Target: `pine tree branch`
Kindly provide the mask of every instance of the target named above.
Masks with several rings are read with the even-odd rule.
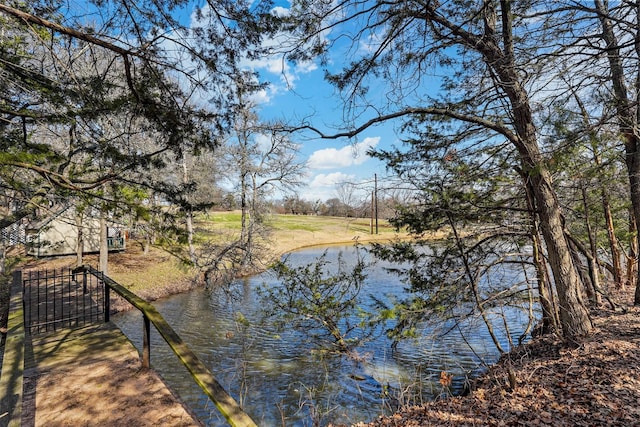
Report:
[[[86,42],[95,45],[102,47],[122,56],[124,63],[127,83],[130,89],[136,98],[139,98],[136,90],[133,84],[133,80],[131,72],[130,56],[142,57],[138,52],[123,48],[114,44],[88,34],[36,16],[32,14],[22,11],[0,3],[0,11],[16,19],[29,24],[33,24],[38,26],[47,28]]]

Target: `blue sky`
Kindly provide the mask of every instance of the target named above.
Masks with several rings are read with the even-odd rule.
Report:
[[[300,197],[312,201],[337,197],[336,187],[342,183],[358,184],[363,190],[362,198],[368,198],[373,186],[373,178],[376,173],[379,180],[387,174],[383,163],[366,155],[366,151],[371,148],[388,148],[393,144],[398,144],[398,138],[390,124],[370,128],[353,139],[323,140],[310,133],[300,133],[292,136],[293,141],[300,144],[300,161],[305,163],[307,175],[302,181],[306,184],[298,190]],[[281,119],[291,124],[304,119],[317,128],[328,134],[343,127],[343,108],[334,88],[324,80],[324,72],[318,61],[295,65],[283,62],[279,55],[259,61],[246,61],[245,66],[258,72],[261,79],[270,82],[270,86],[255,99],[258,113],[264,120]],[[190,7],[184,7],[175,11],[176,15],[184,25],[190,25],[195,6],[205,7],[206,2],[202,0],[193,0]],[[331,71],[339,70],[346,55],[342,52],[333,50],[330,62]],[[285,13],[289,3],[285,0],[280,0],[275,13]],[[73,3],[76,8],[95,10],[90,5],[82,0]],[[166,47],[179,54],[168,40]],[[282,40],[268,40],[274,45],[278,45]],[[99,17],[87,14],[93,20]]]
[[[370,129],[353,139],[342,138],[337,140],[321,139],[309,132],[293,135],[293,140],[301,145],[300,156],[305,162],[308,175],[305,180],[308,184],[300,190],[300,196],[308,200],[327,199],[336,196],[336,185],[346,182],[360,184],[370,193],[372,186],[363,182],[371,182],[375,173],[380,177],[386,174],[383,163],[366,155],[367,150],[371,148],[387,148],[397,142],[397,137],[389,126],[379,126]],[[342,124],[342,107],[338,97],[330,96],[335,90],[324,80],[322,69],[300,72],[293,88],[280,87],[277,74],[259,69],[262,77],[271,81],[275,89],[269,96],[262,101],[259,108],[259,114],[266,119],[282,119],[287,122],[305,119],[325,133],[331,133]]]
[[[393,144],[397,144],[397,136],[390,125],[371,128],[353,139],[342,138],[337,140],[321,139],[309,132],[294,135],[293,140],[301,145],[301,160],[305,162],[308,175],[305,179],[306,186],[299,190],[300,197],[309,200],[326,199],[336,197],[336,186],[346,182],[356,184],[363,188],[362,198],[367,198],[373,188],[372,181],[375,173],[380,178],[386,174],[384,163],[365,155],[369,148],[388,148]],[[288,123],[304,120],[325,133],[329,134],[343,126],[343,107],[334,88],[324,80],[324,70],[319,66],[319,61],[296,65],[283,63],[281,57],[275,57],[249,63],[250,67],[259,73],[261,78],[270,82],[270,87],[262,93],[258,100],[260,116],[265,119],[281,119]],[[340,59],[328,61],[334,70],[339,69],[341,64]],[[332,58],[344,58],[338,50]],[[273,45],[280,42],[276,40],[272,40]]]

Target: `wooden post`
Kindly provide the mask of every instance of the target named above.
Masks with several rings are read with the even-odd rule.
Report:
[[[142,364],[143,368],[150,368],[150,320],[147,315],[143,313],[143,343],[142,360]]]
[[[374,228],[375,208],[375,204],[374,193],[372,190],[371,197],[371,211],[370,230],[370,234],[374,234]]]
[[[101,275],[102,279],[102,283],[104,287],[104,313],[105,323],[109,322],[110,320],[110,287],[106,282],[104,279],[104,274],[103,271]]]

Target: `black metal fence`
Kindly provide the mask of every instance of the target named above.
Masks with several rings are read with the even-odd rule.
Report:
[[[63,269],[28,271],[24,271],[22,276],[25,323],[25,330],[32,334],[38,334],[65,328],[72,328],[85,326],[91,324],[104,322],[108,308],[105,302],[106,297],[104,280],[85,272],[75,272],[70,268]]]

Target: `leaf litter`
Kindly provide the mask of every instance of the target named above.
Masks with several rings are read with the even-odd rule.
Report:
[[[592,318],[596,328],[594,333],[580,342],[568,346],[557,336],[538,337],[506,354],[482,376],[475,381],[471,392],[466,396],[444,398],[418,406],[410,407],[390,416],[382,416],[369,423],[357,423],[357,427],[477,426],[640,426],[640,307],[634,306],[631,292],[618,292],[614,298],[626,308],[622,313],[600,307],[592,309]]]

